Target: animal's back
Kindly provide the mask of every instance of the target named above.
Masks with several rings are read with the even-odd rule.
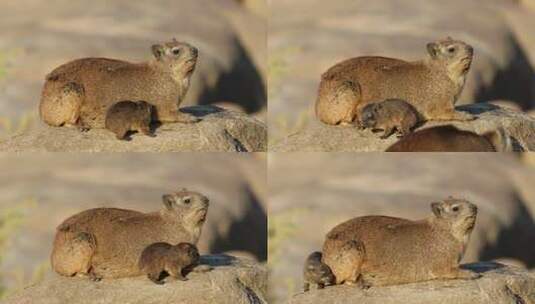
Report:
[[[79,114],[84,126],[94,128],[105,128],[105,113],[110,106],[121,100],[143,100],[155,106],[158,112],[165,113],[176,109],[181,95],[180,89],[169,72],[165,72],[155,66],[148,63],[132,63],[119,60],[103,58],[83,58],[65,64],[52,71],[47,77],[43,90],[41,105],[49,103],[54,103],[54,99],[61,95],[63,88],[71,82],[80,85],[83,94]]]
[[[487,138],[468,131],[459,130],[453,126],[449,125],[429,128],[412,133],[387,148],[386,152],[474,152],[496,152],[495,148]]]
[[[146,214],[131,210],[111,208],[99,208],[84,211],[65,220],[58,228],[56,240],[62,240],[62,233],[74,236],[79,232],[87,232],[94,236],[97,245],[97,249],[92,257],[92,262],[93,271],[102,277],[119,277],[135,275],[139,274],[138,261],[142,251],[147,246],[158,241],[173,243],[178,243],[178,241],[194,242],[185,231],[178,229],[172,229],[164,224],[157,213]],[[56,242],[55,246],[68,246],[68,244]]]

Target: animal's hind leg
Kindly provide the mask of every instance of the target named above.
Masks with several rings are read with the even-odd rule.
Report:
[[[320,85],[318,100],[316,102],[316,115],[323,123],[334,125],[338,124],[345,125],[353,124],[357,115],[357,107],[360,96],[360,85],[350,80],[342,80],[324,79]]]
[[[52,256],[52,265],[54,270],[60,274],[67,276],[79,275],[84,276],[88,276],[98,278],[96,274],[92,273],[92,258],[96,248],[96,244],[94,236],[86,232],[58,232],[55,241]]]
[[[84,90],[82,86],[73,82],[71,82],[66,84],[54,93],[54,96],[45,98],[41,101],[40,112],[42,120],[49,125],[57,127],[62,126],[77,126],[80,118],[80,111],[84,95]]]

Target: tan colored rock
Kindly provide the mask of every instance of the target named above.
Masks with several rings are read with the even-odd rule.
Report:
[[[267,271],[263,266],[251,260],[221,255],[201,256],[201,263],[208,264],[214,268],[207,273],[188,273],[188,281],[176,281],[161,285],[155,284],[144,276],[130,278],[103,280],[99,282],[93,282],[86,279],[61,277],[57,275],[52,275],[39,284],[26,288],[22,291],[7,298],[3,303],[7,304],[24,303],[46,304],[75,303],[85,304],[130,303],[150,304],[155,303],[181,303],[202,304],[223,303],[221,304],[248,303],[261,304],[266,303],[265,296],[267,285]]]
[[[479,272],[484,276],[476,280],[467,281],[465,280],[435,281],[387,287],[373,288],[363,291],[353,286],[335,286],[294,296],[290,302],[292,304],[320,304],[355,303],[378,304],[425,304],[429,303],[442,304],[486,304],[535,303],[535,274],[522,269],[493,263],[479,263],[464,265],[470,269]]]
[[[345,151],[383,151],[399,139],[394,136],[384,139],[380,139],[369,130],[361,131],[352,126],[329,126],[314,120],[302,130],[297,132],[270,146],[270,151],[279,152],[289,152],[294,151],[309,152],[314,151],[318,152]],[[478,116],[477,120],[466,122],[428,122],[418,129],[433,126],[451,124],[461,129],[481,134],[503,127],[506,134],[512,138],[512,151],[535,151],[535,118],[524,113],[490,104],[483,103],[458,107]]]
[[[154,137],[149,137],[142,134],[134,134],[131,141],[117,140],[112,132],[104,129],[93,129],[87,132],[81,132],[77,129],[63,127],[57,128],[44,126],[36,130],[29,130],[25,133],[16,135],[9,139],[0,142],[0,151],[51,152],[55,151],[70,152],[180,152],[186,151],[223,152],[265,151],[267,147],[267,130],[265,124],[243,112],[229,111],[213,106],[196,106],[183,109],[202,118],[201,122],[190,124],[175,123],[171,124],[164,124],[157,129]]]

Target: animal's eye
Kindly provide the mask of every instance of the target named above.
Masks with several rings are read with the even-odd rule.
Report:
[[[179,55],[181,51],[180,48],[174,48],[173,50],[172,48],[172,53],[175,55]]]
[[[184,198],[184,203],[186,204],[190,204],[191,203],[191,199],[190,198],[186,198],[185,200]]]
[[[455,47],[453,46],[449,46],[447,50],[450,54],[455,52]]]
[[[452,206],[452,210],[455,212],[459,211],[459,207],[458,206],[454,206],[453,208]]]

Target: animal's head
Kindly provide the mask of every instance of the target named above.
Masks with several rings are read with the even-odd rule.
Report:
[[[431,209],[436,218],[447,223],[455,233],[462,235],[471,232],[475,225],[478,209],[476,205],[464,199],[457,199],[450,196],[450,197],[442,201],[431,203]]]
[[[186,189],[182,189],[171,194],[166,194],[162,196],[164,208],[163,212],[171,217],[182,221],[182,223],[192,226],[197,226],[201,225],[205,222],[209,205],[209,201],[208,198],[198,192],[190,191]]]
[[[432,60],[445,65],[452,76],[457,77],[465,75],[470,68],[474,52],[473,47],[462,41],[458,40],[454,40],[450,37],[433,42],[427,44],[427,50]]]
[[[172,41],[152,45],[151,49],[154,56],[158,63],[160,63],[170,68],[177,77],[189,79],[193,73],[195,69],[199,53],[197,48],[185,42],[180,42],[173,38]]]
[[[140,113],[142,113],[144,118],[144,122],[150,125],[150,124],[152,120],[153,114],[155,110],[155,107],[149,103],[141,100],[137,102],[137,106]]]
[[[190,243],[183,242],[176,245],[174,248],[182,258],[184,260],[189,264],[195,264],[199,262],[200,256],[198,250],[196,246]]]
[[[362,127],[367,128],[375,128],[378,122],[379,118],[379,112],[381,108],[381,107],[380,103],[370,103],[363,108],[360,115],[360,123]]]

